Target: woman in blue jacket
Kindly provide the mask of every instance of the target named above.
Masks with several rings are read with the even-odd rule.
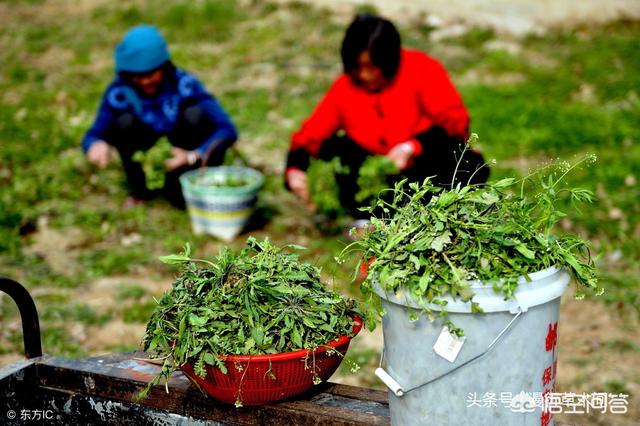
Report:
[[[105,91],[94,123],[85,136],[82,145],[89,161],[101,168],[110,162],[112,146],[119,153],[127,179],[130,193],[125,205],[139,204],[152,198],[155,194],[147,188],[145,175],[140,163],[133,160],[134,152],[149,150],[161,136],[167,136],[172,146],[172,157],[166,161],[165,183],[162,191],[167,200],[177,207],[184,208],[185,204],[178,179],[181,174],[202,164],[217,165],[221,163],[225,152],[238,138],[234,125],[222,107],[195,76],[175,67],[171,61],[166,42],[156,27],[142,24],[129,30],[116,48],[114,55],[117,75]]]

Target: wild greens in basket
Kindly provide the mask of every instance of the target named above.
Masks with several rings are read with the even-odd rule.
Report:
[[[386,291],[396,291],[402,288],[424,307],[424,313],[433,319],[437,315],[446,316],[446,302],[442,299],[444,295],[472,302],[473,311],[482,310],[474,301],[469,282],[478,280],[492,284],[495,291],[504,295],[505,300],[512,297],[516,289],[518,277],[553,266],[567,268],[581,285],[577,295],[588,289],[599,292],[593,259],[590,255],[589,244],[577,235],[557,233],[553,226],[566,214],[559,210],[558,202],[566,196],[576,208],[575,202],[592,202],[592,193],[584,189],[563,187],[564,177],[579,165],[590,163],[596,159],[591,156],[572,164],[563,163],[547,166],[520,180],[509,178],[479,186],[460,186],[444,190],[425,180],[423,184],[399,182],[393,190],[393,202],[378,199],[377,208],[384,213],[372,218],[370,231],[343,251],[341,257],[354,250],[362,252],[362,262],[369,262],[367,279],[362,283],[362,290],[371,295],[374,280]],[[437,312],[428,308],[428,304],[442,305],[443,310]],[[525,195],[525,187],[528,185],[534,186]]]
[[[221,174],[219,175],[212,175],[202,174],[201,176],[195,175],[190,177],[189,181],[194,185],[206,187],[233,188],[238,188],[253,185],[256,183],[256,178],[252,176],[238,176]]]
[[[224,355],[271,354],[306,349],[313,350],[342,336],[352,336],[353,315],[364,316],[355,302],[340,295],[324,286],[320,281],[320,270],[316,267],[300,261],[297,254],[284,250],[303,248],[298,246],[275,247],[268,240],[258,241],[251,236],[247,241],[248,248],[237,252],[225,248],[211,261],[191,258],[188,244],[182,254],[161,257],[162,262],[180,265],[181,271],[171,290],[163,296],[148,323],[143,342],[144,350],[155,352],[165,360],[160,374],[153,383],[157,383],[161,377],[168,377],[182,365],[188,362],[193,364],[196,374],[202,377],[206,375],[205,364],[216,366],[225,373]]]

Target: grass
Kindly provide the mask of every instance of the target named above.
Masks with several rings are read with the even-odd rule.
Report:
[[[0,270],[33,290],[49,288],[49,297],[35,297],[43,319],[43,345],[46,352],[66,356],[84,356],[81,342],[69,333],[69,323],[100,325],[104,314],[81,309],[83,290],[102,277],[155,274],[170,282],[173,271],[159,264],[155,257],[178,251],[188,241],[198,256],[213,256],[222,244],[208,237],[192,235],[187,216],[160,200],[126,211],[119,208],[126,196],[121,169],[117,161],[103,171],[94,170],[85,160],[78,145],[92,118],[103,90],[113,75],[112,48],[128,27],[143,21],[161,26],[177,65],[197,74],[218,97],[239,128],[242,137],[237,146],[250,163],[268,175],[260,204],[267,225],[251,232],[260,237],[267,234],[276,242],[308,245],[306,258],[320,265],[331,284],[357,296],[357,284],[351,283],[351,265],[337,265],[332,258],[345,243],[340,236],[321,236],[298,202],[282,188],[281,175],[289,138],[340,71],[339,46],[347,20],[303,4],[276,5],[264,2],[198,1],[167,0],[160,9],[152,1],[90,2],[82,9],[54,0],[12,2],[3,5],[4,23],[0,31],[0,245]],[[521,174],[552,158],[568,159],[587,153],[597,153],[598,165],[577,174],[573,184],[594,190],[599,200],[563,221],[563,228],[592,240],[607,291],[601,300],[625,315],[639,314],[638,279],[640,275],[640,145],[636,142],[640,120],[640,56],[637,52],[640,22],[620,21],[601,26],[555,30],[545,35],[511,39],[477,27],[462,36],[436,41],[429,38],[432,29],[417,25],[399,25],[406,46],[426,50],[443,61],[460,90],[472,116],[472,131],[480,134],[480,147],[486,159],[497,159],[492,178]],[[112,307],[124,301],[128,305],[108,311],[114,320],[143,323],[150,311],[151,297],[159,294],[133,287],[104,292],[105,305]],[[42,234],[44,218],[48,228],[64,236],[74,229],[75,236],[64,254],[67,268],[54,270],[47,254],[29,250]],[[20,353],[20,339],[12,332],[1,332],[2,351]],[[0,300],[0,324],[16,321],[16,311],[5,297]],[[359,363],[366,365],[374,354],[358,352]],[[241,246],[243,237],[231,244]]]

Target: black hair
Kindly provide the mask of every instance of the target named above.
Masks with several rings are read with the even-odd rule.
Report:
[[[400,62],[401,38],[395,26],[389,21],[383,18],[367,14],[358,14],[347,29],[341,48],[341,55],[345,74],[349,74],[358,67],[358,56],[365,51],[369,51],[373,64],[381,68],[385,78],[390,79],[394,77],[398,69]]]
[[[175,78],[175,74],[176,68],[174,64],[169,60],[168,60],[158,67],[148,71],[142,72],[138,72],[122,71],[118,72],[119,77],[128,84],[132,83],[134,77],[142,76],[147,75],[157,70],[157,69],[161,69],[165,78],[170,80]]]

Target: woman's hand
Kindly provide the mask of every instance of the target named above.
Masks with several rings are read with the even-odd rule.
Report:
[[[301,199],[307,208],[314,212],[316,206],[311,202],[308,188],[307,183],[307,176],[306,172],[298,169],[293,168],[286,171],[286,177],[287,183],[292,192]]]
[[[414,150],[412,144],[409,142],[404,142],[395,146],[387,153],[386,157],[393,161],[396,166],[401,172],[410,166],[413,160],[413,156]]]
[[[100,168],[105,168],[109,162],[111,158],[111,148],[108,143],[102,140],[99,140],[92,143],[89,148],[87,152],[87,157],[90,162],[94,164]]]
[[[185,150],[181,148],[173,147],[172,150],[172,157],[165,161],[165,165],[168,170],[172,171],[179,168],[183,166],[191,166],[196,163],[198,159],[197,155],[195,151],[191,151]]]

